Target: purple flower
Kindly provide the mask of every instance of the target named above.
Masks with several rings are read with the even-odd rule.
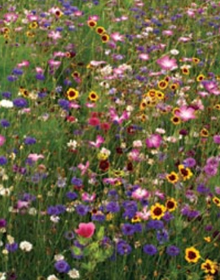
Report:
[[[26,99],[22,98],[17,98],[13,100],[13,104],[15,107],[22,108],[27,107],[28,103],[27,103]]]
[[[203,184],[199,184],[197,187],[197,192],[204,194],[209,193],[210,189]]]
[[[37,73],[35,77],[37,80],[41,80],[41,81],[45,80],[45,76],[43,74],[39,73]]]
[[[150,220],[147,224],[146,228],[148,229],[146,230],[154,229],[158,230],[163,229],[164,225],[163,221],[157,220]]]
[[[158,134],[153,134],[148,138],[146,140],[146,144],[148,148],[159,148],[161,144],[162,140],[162,137]]]
[[[1,93],[3,98],[10,99],[12,95],[11,92],[3,92]]]
[[[124,240],[120,240],[117,244],[117,252],[121,255],[127,255],[131,253],[132,249],[130,245],[126,242]]]
[[[154,245],[148,244],[144,246],[143,249],[144,253],[150,255],[155,255],[156,254],[158,250],[157,249]]]
[[[7,224],[7,221],[4,219],[0,219],[0,228],[5,228]]]
[[[67,198],[73,200],[77,199],[78,196],[77,193],[73,192],[67,192],[66,195]]]
[[[10,122],[5,119],[2,119],[0,122],[1,126],[5,128],[9,127],[10,126]]]
[[[216,144],[220,144],[220,135],[215,135],[213,138],[214,143]]]
[[[206,163],[207,165],[211,165],[217,167],[218,167],[219,163],[219,160],[215,157],[211,157],[207,159]]]
[[[212,177],[216,175],[218,171],[217,167],[212,165],[205,165],[205,168],[204,166],[203,170],[206,174],[208,177]]]
[[[15,81],[19,78],[18,77],[13,75],[9,75],[7,78],[8,81],[11,82]]]
[[[65,231],[64,237],[68,240],[72,240],[75,236],[74,232],[72,231],[67,231],[66,233]]]
[[[178,255],[180,253],[180,249],[177,247],[173,245],[171,245],[167,247],[166,252],[168,255],[173,257]]]
[[[71,184],[72,184],[78,187],[82,186],[83,183],[81,179],[74,177],[71,179]]]
[[[61,261],[57,261],[54,266],[56,270],[60,273],[68,273],[70,269],[70,267],[68,263],[64,260],[59,260]]]
[[[188,168],[194,167],[196,164],[196,160],[194,158],[190,157],[188,158],[186,158],[183,162],[183,166],[184,164],[185,168],[189,167]]]
[[[88,213],[89,209],[89,206],[88,206],[81,204],[79,205],[77,205],[76,210],[76,211],[80,216],[84,216]]]
[[[10,252],[15,252],[18,248],[18,244],[17,243],[13,243],[11,244],[7,243],[5,246],[6,249]]]
[[[7,162],[7,158],[3,156],[0,156],[0,165],[5,165]]]
[[[158,231],[156,235],[157,241],[158,239],[159,244],[163,244],[169,240],[169,235],[167,230],[163,229],[162,231]]]
[[[106,205],[106,210],[109,212],[115,213],[120,211],[120,207],[118,203],[116,202],[112,202],[114,201],[110,202]]]
[[[13,75],[22,75],[23,73],[22,69],[20,68],[14,68],[12,72]]]
[[[122,231],[124,235],[132,235],[136,232],[135,231],[134,225],[127,223],[128,224],[123,224],[122,227]]]
[[[36,139],[32,137],[27,137],[24,139],[24,143],[27,145],[32,145],[36,143]]]

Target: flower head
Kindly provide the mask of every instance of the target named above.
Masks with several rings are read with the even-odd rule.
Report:
[[[200,253],[200,252],[193,247],[188,247],[190,248],[186,248],[185,253],[185,258],[187,262],[192,263],[197,263],[200,258],[201,258]]]
[[[91,222],[87,223],[81,223],[79,224],[79,228],[75,230],[76,233],[81,236],[85,238],[89,238],[92,237],[95,231],[95,224]]]

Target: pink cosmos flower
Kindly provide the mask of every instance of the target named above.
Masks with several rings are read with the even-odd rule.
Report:
[[[28,158],[35,162],[39,159],[43,159],[45,157],[41,154],[39,154],[39,155],[35,153],[36,154],[30,154],[29,153]]]
[[[0,146],[4,145],[4,144],[6,140],[4,136],[0,135]]]
[[[167,55],[157,60],[157,65],[158,63],[160,67],[165,70],[172,70],[177,68],[178,67],[176,61],[176,59],[173,59],[169,58]]]
[[[162,33],[164,36],[172,36],[173,35],[173,31],[171,30],[163,30]]]
[[[80,223],[78,229],[75,230],[76,233],[80,236],[86,238],[88,238],[92,237],[95,231],[95,224],[91,222],[87,223]]]
[[[24,67],[28,67],[30,64],[30,62],[26,60],[21,61],[23,62],[17,64],[18,69],[19,68]]]
[[[91,195],[86,192],[84,192],[84,194],[83,192],[81,196],[83,201],[88,202],[93,202],[95,200],[96,196],[96,194],[94,193]]]
[[[191,119],[195,119],[196,118],[195,113],[195,109],[192,108],[187,106],[183,106],[181,107],[180,107],[178,111],[175,114],[176,116],[181,118],[182,121],[187,121]]]
[[[139,188],[137,189],[133,192],[132,193],[132,198],[139,200],[147,198],[151,195],[150,194],[146,189]]]
[[[99,20],[99,16],[97,15],[92,15],[94,16],[89,16],[88,20],[92,20],[97,21]]]
[[[91,61],[90,64],[92,66],[99,66],[107,63],[104,61]]]
[[[112,122],[116,122],[120,124],[125,120],[127,120],[129,118],[130,114],[130,113],[126,111],[125,110],[122,114],[120,118],[116,113],[115,109],[113,107],[109,109],[109,111]]]
[[[146,144],[148,148],[159,148],[161,144],[162,140],[162,137],[158,134],[153,134],[148,138],[146,140]]]
[[[98,148],[100,147],[102,143],[104,143],[105,140],[104,139],[102,136],[98,135],[96,138],[96,142],[90,141],[87,142],[91,145],[90,146]]]
[[[58,31],[51,31],[48,33],[48,37],[54,39],[52,40],[56,40],[62,38],[62,36],[60,32]]]
[[[81,163],[77,166],[81,171],[81,176],[85,174],[88,169],[90,165],[89,161],[87,161],[85,165]]]
[[[144,53],[142,53],[138,55],[139,59],[146,61],[149,60],[149,55]]]
[[[4,21],[8,23],[15,22],[16,22],[19,16],[18,14],[12,12],[10,13],[6,13],[4,16]]]
[[[62,61],[56,61],[52,59],[51,58],[48,62],[48,63],[51,67],[55,67],[58,68],[60,66],[61,62]]]
[[[142,219],[143,220],[148,220],[150,218],[151,214],[150,210],[147,211],[147,206],[145,206],[142,211],[138,212],[136,212],[136,216]]]
[[[43,74],[44,70],[40,67],[35,67],[35,71],[39,74]]]
[[[124,35],[122,35],[118,32],[115,32],[111,34],[110,37],[111,37],[113,41],[117,42],[118,41],[123,42],[124,40]]]

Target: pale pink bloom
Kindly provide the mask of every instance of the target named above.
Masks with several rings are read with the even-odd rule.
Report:
[[[93,202],[95,200],[96,196],[96,194],[94,193],[91,195],[86,192],[82,193],[81,197],[83,201],[89,202]]]
[[[30,64],[30,62],[26,60],[21,61],[23,62],[17,64],[17,67],[21,68],[22,67],[28,67]]]
[[[156,192],[155,190],[155,195],[161,199],[163,200],[165,198],[165,194],[157,190]]]
[[[18,200],[16,207],[17,209],[28,208],[29,206],[29,202],[28,201],[24,201]]]
[[[111,34],[110,37],[111,37],[113,41],[117,42],[118,41],[123,42],[124,40],[124,35],[122,35],[118,32],[115,32]]]
[[[86,107],[89,108],[95,108],[96,106],[96,104],[94,103],[86,103]]]
[[[99,16],[97,15],[92,15],[94,16],[89,16],[88,20],[92,20],[97,21],[99,20]]]
[[[39,159],[43,159],[45,157],[41,154],[35,154],[37,153],[33,154],[29,154],[28,157],[28,158],[35,162]]]
[[[61,33],[58,31],[51,31],[48,33],[48,37],[54,39],[52,40],[56,40],[62,38]]]
[[[128,158],[131,160],[136,161],[140,161],[140,151],[137,149],[132,149],[132,151],[128,153]]]
[[[184,43],[189,41],[193,38],[189,37],[180,37],[178,40],[179,42],[183,42]]]
[[[173,35],[173,31],[171,30],[163,30],[162,34],[166,36],[172,36]]]
[[[90,146],[98,148],[102,145],[101,144],[105,142],[104,138],[102,136],[98,135],[96,138],[96,142],[90,141],[87,142],[91,145]]]
[[[151,72],[147,75],[150,77],[163,75],[164,73],[161,71],[157,72]]]
[[[69,108],[77,109],[81,107],[80,105],[74,102],[70,102],[69,104]]]
[[[148,220],[151,216],[151,212],[149,209],[147,212],[147,206],[145,206],[142,211],[138,212],[136,212],[136,216],[142,219],[143,220]]]
[[[125,21],[128,20],[128,16],[122,16],[120,17],[121,21]]]
[[[220,93],[219,89],[218,91],[218,86],[216,82],[212,81],[203,81],[202,83],[204,87],[208,92],[213,94],[215,95],[219,95]]]
[[[136,189],[133,193],[132,191],[132,198],[139,200],[148,198],[150,195],[150,193],[145,189],[140,188]]]
[[[90,64],[92,66],[99,66],[107,63],[105,62],[107,61],[91,61]]]
[[[88,160],[84,166],[81,162],[77,167],[81,170],[81,176],[85,174],[88,169],[90,164]]]
[[[77,18],[78,17],[82,16],[83,12],[81,11],[75,11],[74,14]]]
[[[27,18],[29,21],[37,21],[38,20],[38,16],[37,15],[29,14],[28,13]]]
[[[41,74],[45,71],[40,67],[35,67],[35,69],[38,74]]]
[[[12,13],[8,13],[4,14],[4,21],[6,21],[8,23],[12,22],[16,22],[19,16],[18,14],[11,12]]]
[[[116,122],[120,124],[125,120],[129,119],[130,115],[130,112],[124,111],[123,112],[120,118],[116,113],[115,107],[114,109],[113,107],[109,109],[109,111],[111,119],[112,122]]]
[[[59,51],[58,52],[54,52],[53,55],[55,57],[65,57],[66,55],[66,53]]]
[[[0,146],[4,145],[4,144],[6,140],[4,136],[0,135]]]
[[[159,148],[162,142],[162,137],[158,134],[153,134],[148,138],[146,140],[146,144],[148,148]]]
[[[21,32],[19,31],[23,30],[23,27],[15,27],[14,31],[17,32]]]
[[[192,9],[188,9],[186,12],[189,17],[195,17],[195,14],[196,10]]]
[[[191,119],[195,119],[196,118],[195,113],[195,109],[191,108],[192,107],[183,106],[181,107],[180,107],[178,111],[174,114],[178,117],[181,118],[182,121],[187,121]]]
[[[149,60],[149,55],[144,53],[139,54],[138,56],[141,60],[145,60],[145,61]]]
[[[160,67],[165,70],[172,70],[177,68],[178,67],[176,61],[176,59],[173,59],[169,58],[167,55],[157,60],[157,65],[158,63]]]
[[[89,238],[92,237],[95,231],[95,224],[92,222],[88,222],[90,223],[80,223],[78,229],[75,230],[76,233],[80,236],[85,238]]]
[[[52,59],[51,58],[48,62],[48,64],[52,67],[57,67],[58,69],[59,65],[60,67],[61,61],[56,61]]]

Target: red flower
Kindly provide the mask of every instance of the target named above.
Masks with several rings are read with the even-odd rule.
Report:
[[[79,228],[75,230],[76,233],[81,236],[85,238],[89,238],[93,236],[95,229],[95,224],[91,222],[87,223],[81,223],[79,224]]]
[[[110,165],[108,161],[109,160],[102,160],[101,162],[100,160],[99,167],[102,171],[107,171],[108,170]]]

